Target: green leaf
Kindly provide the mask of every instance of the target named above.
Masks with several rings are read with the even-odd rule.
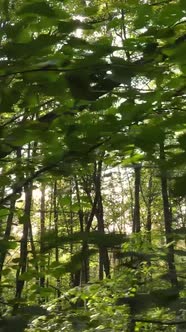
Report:
[[[22,7],[18,12],[18,15],[23,16],[30,16],[37,15],[46,17],[50,18],[51,17],[56,17],[56,12],[46,3],[48,2],[42,1],[36,1],[36,2],[24,5]]]
[[[22,224],[27,223],[29,219],[30,218],[26,215],[22,215],[24,216],[19,217],[19,223]]]
[[[182,10],[184,10],[186,13],[186,4],[185,0],[180,0],[179,5],[181,6]]]
[[[2,239],[4,240],[0,240],[0,251],[3,253],[7,251],[9,249],[15,249],[17,246],[17,242],[15,241],[10,240],[6,240]]]
[[[144,27],[144,26],[147,27],[152,17],[152,6],[150,6],[147,4],[142,4],[144,5],[139,5],[137,8],[137,17],[135,21],[134,20],[134,25],[136,29],[140,29]]]
[[[28,321],[30,319],[26,319],[22,317],[21,316],[21,315],[17,316],[14,316],[7,318],[4,319],[0,322],[2,329],[3,332],[10,332],[14,330],[16,332],[24,332],[26,327],[27,327]]]
[[[179,177],[175,180],[174,191],[174,195],[177,196],[185,196],[186,194],[186,174],[182,175],[184,176]]]
[[[94,16],[98,13],[99,7],[95,5],[90,4],[92,5],[88,6],[85,6],[84,11],[85,15],[88,16]]]
[[[7,217],[5,216],[9,215],[10,211],[9,213],[9,209],[3,208],[1,208],[0,211],[0,218]]]
[[[184,14],[181,7],[179,3],[169,3],[168,5],[162,6],[162,8],[156,16],[155,15],[154,23],[161,26],[170,26],[176,24],[182,17],[183,19]]]
[[[175,289],[160,289],[153,291],[149,294],[137,294],[133,296],[127,297],[122,298],[118,299],[117,304],[121,305],[122,304],[127,304],[131,306],[132,306],[134,312],[138,314],[156,306],[165,307],[170,307],[176,303],[174,302],[178,300],[178,291]]]
[[[105,234],[96,231],[94,232],[89,232],[91,233],[83,232],[77,232],[73,234],[64,236],[58,237],[53,238],[51,232],[45,235],[43,239],[46,243],[46,249],[50,249],[58,245],[59,247],[62,246],[67,243],[79,243],[83,241],[84,241],[90,244],[94,244],[98,246],[99,247],[113,247],[121,244],[127,241],[127,239],[126,235],[113,233]]]
[[[25,315],[36,316],[48,315],[48,311],[44,308],[38,305],[30,305],[28,306],[24,306],[26,307],[20,306],[22,307],[18,310],[18,314],[19,312],[24,315],[25,313]]]

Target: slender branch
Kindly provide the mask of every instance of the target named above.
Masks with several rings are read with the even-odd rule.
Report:
[[[0,75],[0,78],[3,78],[8,77],[13,75],[26,74],[38,72],[57,72],[62,73],[78,71],[85,70],[89,70],[90,68],[90,66],[86,66],[75,68],[56,68],[46,64],[47,65],[39,68],[31,69],[29,69],[21,70]],[[102,65],[101,64],[100,69],[105,69],[103,65]],[[107,63],[106,65],[106,69],[108,67]],[[96,66],[95,67],[96,69]]]
[[[153,319],[152,320],[144,319],[140,319],[134,318],[136,319],[132,319],[132,321],[137,322],[151,323],[153,324],[168,325],[173,325],[186,324],[186,320],[181,320],[169,321],[165,321]]]
[[[168,4],[172,2],[174,0],[165,0],[163,1],[158,2],[154,3],[151,3],[150,6],[156,6]]]
[[[18,115],[13,117],[10,119],[5,123],[1,125],[0,124],[0,128],[3,128],[7,126],[8,125],[9,125],[14,122],[19,118],[24,115],[22,114],[24,113],[22,113]]]
[[[29,69],[14,71],[16,72],[10,72],[0,75],[0,78],[3,78],[8,77],[13,75],[26,74],[38,72],[50,72],[67,73],[80,72],[83,70],[89,70],[92,68],[95,70],[101,69],[99,70],[103,71],[108,70],[111,68],[127,68],[125,69],[135,68],[136,65],[140,65],[139,64],[138,62],[133,62],[125,61],[127,62],[120,65],[121,64],[113,64],[111,65],[108,63],[98,65],[98,64],[93,66],[93,67],[89,65],[77,67],[66,68],[62,68],[58,67],[58,68],[46,63],[46,66],[44,63],[42,67]],[[122,49],[124,49],[120,47],[117,47],[117,50]],[[147,63],[145,62],[142,64],[144,65]]]
[[[23,182],[16,186],[15,187],[12,191],[13,192],[9,194],[5,197],[0,200],[0,205],[2,205],[8,201],[8,200],[12,198],[12,196],[18,193],[20,193],[23,187],[29,184],[35,179],[45,172],[49,171],[50,170],[57,165],[56,164],[56,163],[44,167],[35,172],[35,173],[23,181]]]

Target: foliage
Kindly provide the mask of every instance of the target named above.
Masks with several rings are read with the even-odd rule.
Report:
[[[1,114],[0,127],[0,250],[1,331],[8,332],[14,328],[20,331],[53,331],[148,331],[183,331],[185,327],[185,279],[184,275],[185,253],[185,212],[186,176],[185,109],[186,42],[185,28],[186,4],[184,0],[108,1],[67,0],[61,1],[18,0],[0,2],[0,110]],[[20,318],[20,311],[26,307],[28,311]]]

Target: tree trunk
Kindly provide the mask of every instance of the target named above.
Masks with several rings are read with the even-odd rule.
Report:
[[[55,235],[57,239],[58,233],[58,213],[57,196],[57,179],[54,183],[54,194],[53,198],[54,216],[54,221]],[[61,285],[61,281],[59,277],[57,279],[56,277],[57,294],[58,299],[61,295],[60,289]],[[56,263],[59,263],[59,251],[58,244],[55,249],[55,259]]]
[[[170,280],[172,287],[178,287],[177,275],[176,270],[174,256],[174,246],[173,241],[174,239],[172,231],[172,214],[171,212],[169,199],[168,192],[168,186],[167,173],[165,169],[161,169],[161,187],[162,191],[163,209],[164,214],[165,232],[166,242],[168,246],[168,250],[167,261],[169,270]],[[165,159],[164,143],[160,144],[160,160],[164,163]]]
[[[150,245],[151,243],[151,238],[152,222],[152,214],[151,209],[152,211],[153,195],[152,191],[153,179],[153,175],[151,171],[148,184],[148,190],[147,207],[147,216],[146,225],[146,229],[148,233],[147,235],[147,239],[149,243]]]
[[[80,228],[80,231],[83,232],[85,227],[84,223],[86,216],[81,206],[81,202],[80,191],[77,177],[75,177],[75,184],[77,201],[79,208],[78,212]],[[82,264],[81,275],[81,285],[84,284],[86,284],[89,280],[89,257],[85,257],[83,260]],[[81,252],[83,253],[89,249],[89,245],[88,245],[87,241],[83,241]]]
[[[42,184],[41,187],[41,194],[40,211],[40,271],[42,275],[40,278],[40,287],[45,287],[45,280],[44,273],[45,269],[44,252],[44,248],[43,237],[45,233],[45,184]]]
[[[12,226],[14,214],[16,199],[14,196],[11,198],[10,207],[10,212],[7,219],[5,232],[3,238],[3,240],[8,241],[10,237],[11,233]],[[6,249],[5,251],[1,252],[0,259],[0,281],[2,276],[2,271],[5,259],[6,259],[7,251]],[[17,148],[16,155],[16,164],[17,168],[19,168],[21,161],[21,148]],[[16,177],[18,181],[19,179],[19,174],[16,174]]]
[[[135,174],[134,194],[134,207],[133,224],[133,228],[132,226],[133,233],[137,233],[140,232],[141,228],[140,219],[140,191],[141,173],[141,165],[136,165],[134,170]]]
[[[102,161],[98,161],[97,164],[95,161],[95,173],[94,180],[95,192],[97,197],[97,201],[96,216],[98,223],[98,230],[99,232],[104,234],[105,230],[104,229],[104,221],[103,208],[103,204],[101,190]],[[99,279],[102,280],[103,278],[104,271],[106,276],[106,277],[110,277],[110,263],[107,248],[103,247],[99,247]]]
[[[14,307],[14,311],[18,308],[19,304],[20,303],[18,303],[21,298],[22,293],[25,282],[24,280],[19,278],[26,272],[27,264],[27,257],[28,249],[27,251],[28,237],[28,232],[30,220],[30,214],[32,198],[32,184],[31,184],[25,188],[25,205],[23,219],[23,234],[20,243],[20,260],[18,269],[16,275],[16,289],[15,298],[17,302]]]
[[[10,207],[10,211],[8,216],[7,219],[5,232],[3,238],[4,241],[8,241],[10,237],[12,226],[14,214],[15,206],[16,199],[14,198],[11,199]],[[5,251],[1,251],[0,256],[0,279],[1,281],[3,267],[5,259],[7,254],[7,250],[3,250]]]

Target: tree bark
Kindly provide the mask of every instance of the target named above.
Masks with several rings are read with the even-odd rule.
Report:
[[[75,181],[76,195],[79,208],[78,212],[80,227],[80,231],[83,232],[85,227],[86,216],[81,206],[81,202],[80,191],[79,185],[77,177],[75,177]],[[82,264],[81,275],[81,284],[86,284],[89,280],[89,257],[85,257],[83,260]],[[89,245],[88,245],[87,241],[83,241],[81,252],[83,253],[89,249]]]
[[[8,242],[8,241],[10,237],[12,226],[14,214],[15,206],[16,199],[14,198],[11,199],[10,207],[10,211],[8,216],[7,219],[5,232],[3,237],[3,241],[4,240]],[[0,256],[0,281],[2,277],[2,272],[4,263],[6,258],[7,252],[7,250],[3,250],[5,251],[1,251]]]
[[[104,229],[104,222],[103,205],[101,189],[101,185],[102,167],[102,162],[101,160],[95,163],[94,185],[95,187],[95,194],[97,198],[96,219],[97,217],[98,225],[98,230],[99,232],[104,234],[105,230]],[[110,263],[108,254],[108,250],[104,246],[99,248],[99,279],[102,280],[105,272],[106,277],[110,277]]]
[[[140,219],[140,191],[141,173],[141,165],[136,165],[134,170],[135,174],[134,192],[134,207],[133,224],[133,228],[132,226],[133,233],[137,233],[140,232],[141,228]]]
[[[164,216],[165,232],[166,242],[168,246],[168,248],[167,261],[169,270],[170,280],[172,287],[178,287],[178,283],[174,256],[174,246],[173,241],[174,239],[172,229],[172,216],[168,192],[168,187],[167,172],[166,170],[162,168],[161,171],[161,186],[162,194],[163,208]],[[160,160],[164,163],[166,158],[165,157],[164,143],[163,143],[161,144],[160,145]]]
[[[153,186],[153,173],[151,170],[150,173],[148,184],[148,194],[147,199],[146,201],[144,197],[144,199],[145,205],[146,203],[147,211],[146,227],[147,235],[147,240],[151,247],[151,240],[152,222],[152,212],[153,194],[152,188]],[[142,190],[141,191],[142,193]]]
[[[54,183],[54,194],[53,198],[54,216],[54,221],[55,235],[57,239],[58,233],[58,212],[57,195],[57,179]],[[56,277],[57,294],[58,299],[61,295],[60,287],[61,285],[61,281],[59,277],[57,279]],[[55,257],[56,263],[59,263],[59,250],[58,246],[56,246],[55,251]]]
[[[40,270],[41,274],[43,274],[40,278],[40,287],[45,287],[45,280],[44,273],[45,269],[44,254],[44,248],[43,237],[45,233],[45,184],[41,184],[41,192],[40,213]]]
[[[27,266],[27,258],[28,250],[27,246],[28,242],[28,234],[30,219],[30,214],[32,199],[32,186],[31,184],[25,188],[25,205],[23,219],[23,234],[20,243],[20,260],[18,269],[16,275],[16,289],[15,298],[17,302],[15,303],[14,310],[16,310],[17,309],[19,305],[19,301],[21,298],[22,293],[25,282],[24,280],[19,278],[26,272]]]
[[[3,238],[6,241],[8,241],[10,237],[12,228],[14,213],[16,200],[15,196],[13,196],[10,201],[10,212],[7,219],[5,232]],[[7,251],[8,250],[6,250],[2,252],[0,256],[0,281],[1,279],[2,271],[5,259],[6,259]],[[19,168],[21,160],[21,148],[17,148],[16,157],[16,164],[17,168]],[[19,179],[19,174],[16,174],[16,177],[18,181]]]

